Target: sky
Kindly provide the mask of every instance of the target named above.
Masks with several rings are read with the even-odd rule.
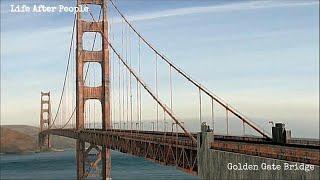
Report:
[[[252,1],[176,0],[170,1],[117,0],[116,4],[144,37],[186,72],[217,95],[222,98],[248,117],[261,123],[264,128],[268,126],[268,121],[283,122],[292,132],[294,136],[303,137],[319,137],[319,1],[308,0],[302,1]],[[3,0],[1,4],[1,124],[22,124],[38,126],[40,109],[40,92],[50,90],[53,98],[53,107],[56,108],[63,80],[72,28],[74,13],[10,13],[10,5],[26,4],[31,6],[35,4],[75,6],[75,1],[50,0],[13,1]],[[190,110],[187,104],[177,98],[176,105],[181,107],[181,112],[187,119],[196,114],[196,110]],[[152,64],[145,61],[144,68],[146,81],[151,82],[152,78],[147,74],[152,73]],[[177,95],[187,94],[188,89],[176,87]],[[117,28],[117,18],[111,15],[116,32]],[[119,36],[120,28],[115,34]],[[146,54],[147,59],[152,56]]]

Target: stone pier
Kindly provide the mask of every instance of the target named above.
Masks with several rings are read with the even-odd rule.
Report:
[[[286,179],[293,180],[299,179],[312,180],[319,178],[319,166],[288,161],[268,158],[260,157],[256,156],[224,151],[216,150],[211,148],[211,143],[214,143],[213,133],[205,123],[201,126],[201,132],[197,135],[198,143],[197,147],[198,169],[198,174],[201,179],[210,180],[246,180],[250,179],[257,180],[269,180],[273,179],[286,180]],[[296,167],[305,169],[303,170],[296,170]],[[291,164],[291,171],[290,167]]]

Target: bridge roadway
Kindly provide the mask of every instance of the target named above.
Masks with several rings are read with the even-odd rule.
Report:
[[[141,157],[143,157],[154,162],[166,165],[174,166],[186,172],[196,175],[198,167],[197,162],[197,143],[193,141],[183,133],[168,132],[150,131],[123,130],[115,129],[104,131],[93,129],[88,129],[77,131],[74,129],[49,129],[40,133],[43,135],[49,134],[67,137],[75,139],[79,139],[92,144],[106,146],[111,149]],[[211,145],[211,148],[219,150],[257,156],[276,159],[305,163],[309,164],[320,165],[320,155],[319,151],[320,147],[318,140],[298,139],[292,139],[286,144],[276,144],[269,140],[263,138],[244,136],[236,136],[214,135],[214,141]],[[193,133],[193,137],[197,137],[197,133]]]

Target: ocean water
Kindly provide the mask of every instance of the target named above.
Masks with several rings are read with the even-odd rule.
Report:
[[[61,180],[76,179],[76,169],[75,152],[72,150],[61,152],[54,152],[38,153],[22,155],[8,155],[4,154],[0,155],[0,179],[27,179],[38,180],[52,179]],[[137,157],[113,151],[112,154],[112,179],[117,180],[117,179],[142,180],[152,179],[153,180],[187,180],[198,179],[197,177],[185,173],[173,167],[165,166],[154,163],[139,157]]]

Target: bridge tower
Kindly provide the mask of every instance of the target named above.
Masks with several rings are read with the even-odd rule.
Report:
[[[85,129],[84,123],[85,123],[84,109],[86,100],[95,99],[100,101],[102,109],[102,130],[106,130],[111,128],[110,111],[110,84],[109,65],[108,30],[107,7],[107,0],[77,0],[77,7],[86,6],[86,4],[97,5],[101,7],[102,17],[100,21],[96,20],[88,21],[81,18],[81,12],[77,12],[77,17],[76,24],[77,34],[76,51],[77,55],[76,62],[76,126],[77,132]],[[105,146],[98,147],[96,144],[90,144],[89,148],[86,148],[84,141],[78,139],[76,145],[77,173],[77,179],[85,179],[86,177],[94,175],[91,170],[94,169],[99,172],[97,162],[101,162],[102,166],[101,175],[104,179],[111,179],[111,165],[110,150]],[[102,72],[101,86],[93,87],[86,86],[84,82],[84,63],[95,62],[101,64],[101,74]],[[94,51],[84,50],[83,45],[83,36],[85,32],[95,32],[100,33],[102,40],[101,51]],[[90,163],[86,164],[89,160],[89,152],[94,149],[96,150],[96,159]]]
[[[40,121],[40,132],[41,132],[50,128],[51,123],[51,107],[50,96],[50,92],[41,92],[41,102]],[[39,133],[38,143],[40,150],[47,150],[51,148],[51,138],[49,134],[45,134]]]

